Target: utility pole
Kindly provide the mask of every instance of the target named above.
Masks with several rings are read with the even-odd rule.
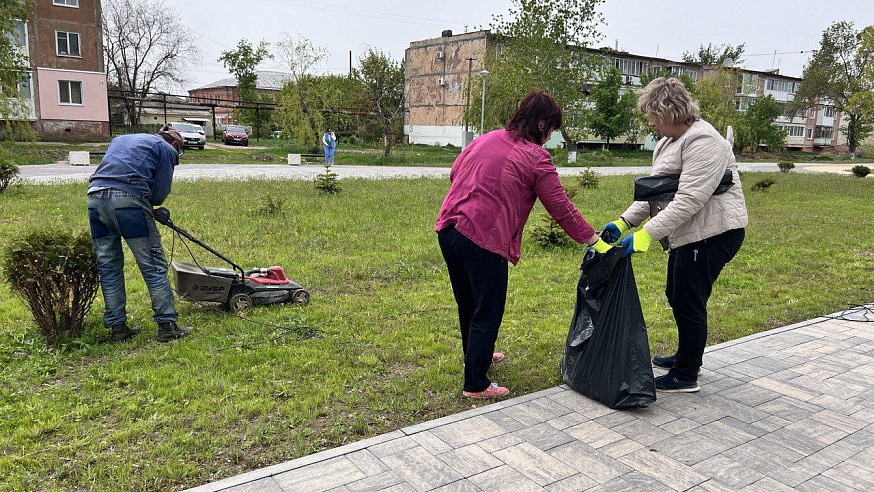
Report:
[[[476,59],[471,57],[467,59],[469,63],[468,75],[467,86],[467,96],[466,100],[464,116],[465,124],[465,132],[468,132],[468,110],[470,101],[471,93],[471,82],[472,66],[472,62]]]

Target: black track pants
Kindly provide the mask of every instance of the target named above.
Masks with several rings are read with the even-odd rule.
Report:
[[[508,278],[508,267],[507,260],[499,255],[486,250],[476,245],[453,227],[449,227],[438,232],[438,242],[447,265],[454,296],[458,306],[458,314],[465,361],[464,391],[478,392],[488,388],[491,383],[487,376],[487,372],[491,365],[495,344],[505,308]]]
[[[673,312],[678,329],[679,340],[675,366],[669,373],[683,381],[696,381],[707,339],[707,312],[706,307],[714,285],[723,268],[735,255],[743,243],[745,232],[743,228],[731,230],[707,239],[679,247],[670,251],[667,269],[666,295]]]

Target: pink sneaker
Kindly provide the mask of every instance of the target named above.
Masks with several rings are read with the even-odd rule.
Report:
[[[496,383],[490,383],[492,384],[483,391],[475,392],[462,391],[465,397],[482,399],[497,398],[503,397],[509,394],[508,388],[500,386]]]
[[[501,362],[505,359],[505,355],[503,353],[499,352],[494,352],[492,358],[492,364],[496,364]]]

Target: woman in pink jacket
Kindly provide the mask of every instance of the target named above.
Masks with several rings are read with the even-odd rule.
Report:
[[[551,95],[533,88],[521,101],[518,109],[505,128],[482,135],[465,148],[453,164],[450,175],[451,185],[440,211],[435,227],[458,307],[465,363],[463,395],[474,398],[495,398],[507,395],[509,390],[490,381],[487,372],[492,363],[504,359],[504,354],[493,352],[505,307],[508,277],[508,260],[515,265],[519,260],[522,231],[537,198],[571,238],[580,243],[591,245],[602,254],[610,248],[584,219],[565,194],[550,156],[543,146],[553,132],[562,126],[562,112]]]

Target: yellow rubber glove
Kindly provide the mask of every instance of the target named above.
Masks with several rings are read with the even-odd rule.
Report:
[[[590,246],[598,252],[602,254],[608,251],[614,247],[612,246],[601,239],[597,239],[599,240]]]
[[[645,229],[642,228],[633,234],[626,237],[621,243],[621,247],[624,247],[623,257],[627,256],[634,253],[647,251],[653,241],[653,239]]]
[[[609,243],[615,243],[621,236],[621,235],[630,230],[630,226],[621,216],[620,219],[607,224],[603,227],[599,235],[603,240]]]

